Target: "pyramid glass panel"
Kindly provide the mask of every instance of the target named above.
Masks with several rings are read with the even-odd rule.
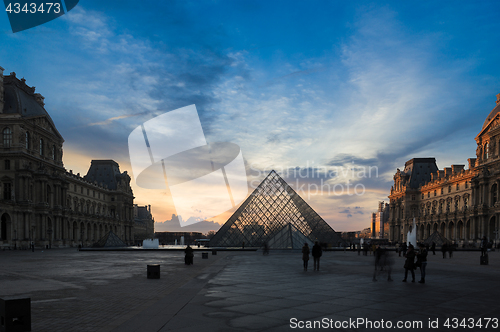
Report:
[[[273,170],[268,175],[254,191],[211,239],[210,246],[215,247],[240,247],[244,244],[248,247],[260,247],[267,243],[272,249],[299,249],[306,242],[311,244],[317,241],[326,246],[340,246],[342,242],[341,238],[304,200]]]

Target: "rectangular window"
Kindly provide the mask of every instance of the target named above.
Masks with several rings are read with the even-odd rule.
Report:
[[[75,193],[77,191],[77,187],[75,183],[74,185],[74,189]]]
[[[444,194],[444,188],[441,188],[441,195]]]
[[[93,196],[95,199],[95,191],[93,191]]]
[[[89,189],[87,189],[87,195],[89,195]]]
[[[4,200],[11,200],[11,184],[9,183],[4,183],[4,196],[3,194]]]
[[[10,170],[10,160],[5,160],[5,170]]]
[[[451,184],[448,188],[448,193],[451,193],[451,187],[452,189]]]
[[[5,128],[3,131],[3,144],[5,148],[7,148],[11,147],[12,141],[12,132],[10,128]]]
[[[456,185],[456,190],[459,190],[460,186],[458,182]]]

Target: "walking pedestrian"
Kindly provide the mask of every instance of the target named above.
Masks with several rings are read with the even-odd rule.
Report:
[[[407,242],[403,242],[401,249],[404,257],[405,257],[407,252],[408,247],[406,243]]]
[[[302,257],[303,261],[304,271],[307,271],[308,265],[309,255],[310,251],[309,247],[307,243],[304,243],[304,245],[302,248]]]
[[[315,243],[315,244],[312,249],[312,254],[314,262],[314,270],[319,272],[320,258],[322,255],[322,249],[317,240]]]
[[[431,251],[433,252],[433,256],[434,254],[435,256],[436,244],[435,242],[432,242]]]
[[[415,263],[414,260],[416,255],[414,249],[413,245],[410,244],[406,253],[404,256],[406,259],[404,266],[405,270],[405,278],[401,281],[406,282],[407,280],[408,271],[411,271],[412,277],[412,282],[415,282],[415,275],[414,271],[415,267]]]
[[[193,265],[194,252],[192,248],[188,245],[185,250],[185,264],[188,265]]]
[[[486,236],[483,236],[483,237],[480,244],[481,252],[481,256],[487,256],[487,252],[488,242]]]
[[[420,244],[420,249],[418,254],[417,255],[417,264],[416,264],[420,269],[421,275],[421,279],[418,283],[425,283],[427,260],[428,251],[426,247],[422,244]]]
[[[443,255],[443,259],[447,258],[446,257],[446,253],[448,249],[447,248],[447,244],[445,243],[444,242],[441,248],[441,250]]]

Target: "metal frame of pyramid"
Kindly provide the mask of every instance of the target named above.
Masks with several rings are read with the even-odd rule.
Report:
[[[341,238],[301,197],[273,170],[267,176],[212,238],[209,246],[216,247],[239,247],[243,245],[250,247],[260,247],[267,243],[271,249],[300,249],[305,242],[313,243],[317,241],[325,246],[340,246],[343,242]]]
[[[98,242],[94,243],[93,247],[126,247],[127,245],[115,234],[111,231],[110,231],[104,235]]]

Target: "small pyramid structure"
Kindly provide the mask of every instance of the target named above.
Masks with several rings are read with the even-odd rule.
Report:
[[[104,235],[100,240],[93,245],[93,247],[126,247],[127,245],[115,234],[111,231],[110,231]]]
[[[429,236],[425,241],[424,239],[424,244],[431,246],[433,242],[436,243],[436,246],[441,246],[446,243],[447,244],[452,244],[452,242],[443,236],[440,232],[436,231],[434,233]]]
[[[216,247],[240,247],[243,243],[249,247],[260,247],[267,243],[270,249],[297,249],[302,247],[306,242],[310,245],[317,241],[322,245],[339,246],[343,243],[342,239],[292,188],[273,170],[268,175],[212,238],[209,246]]]

